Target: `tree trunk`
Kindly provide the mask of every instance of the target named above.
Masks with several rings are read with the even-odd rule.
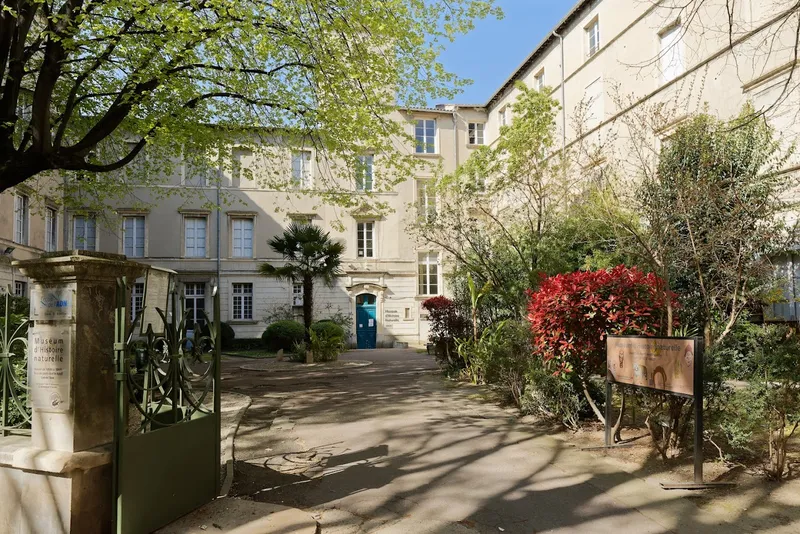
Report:
[[[591,396],[588,390],[588,386],[585,379],[581,378],[581,383],[582,389],[586,399],[601,424],[605,424],[605,419],[594,401]],[[605,402],[609,402],[608,398]]]
[[[305,330],[305,339],[306,343],[310,343],[310,330],[313,320],[313,277],[309,275],[305,275],[303,278],[303,319]]]
[[[612,429],[613,441],[614,443],[618,443],[623,440],[621,440],[621,430],[623,418],[626,406],[626,391],[624,387],[621,390],[621,404],[619,414],[615,424]],[[611,402],[611,399],[606,399],[606,402]]]

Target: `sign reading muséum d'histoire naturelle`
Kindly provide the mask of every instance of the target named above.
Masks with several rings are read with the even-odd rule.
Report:
[[[28,402],[29,406],[43,411],[58,412],[67,412],[71,406],[71,329],[67,326],[62,326],[43,324],[37,324],[29,329],[28,344],[28,379],[29,391]]]
[[[694,339],[675,338],[618,337],[610,336],[607,340],[607,358],[608,378],[610,382],[649,388],[679,395],[694,396],[694,375],[695,343]]]

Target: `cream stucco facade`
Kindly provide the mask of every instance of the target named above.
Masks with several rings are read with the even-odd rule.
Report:
[[[627,0],[588,0],[579,2],[483,105],[441,105],[431,109],[404,109],[392,118],[403,123],[413,138],[418,120],[434,131],[433,153],[416,154],[414,145],[396,147],[430,163],[428,168],[390,191],[374,194],[391,208],[379,216],[323,205],[311,195],[288,195],[224,173],[221,180],[225,202],[218,211],[206,206],[217,197],[216,187],[200,185],[182,169],[163,188],[195,188],[197,194],[165,197],[141,190],[141,199],[156,198],[145,210],[116,206],[98,217],[93,248],[106,252],[127,253],[135,259],[177,271],[188,298],[210,314],[210,285],[217,280],[222,294],[222,319],[233,325],[239,338],[258,338],[278,308],[299,310],[292,285],[258,276],[259,263],[281,261],[266,243],[295,219],[305,219],[326,229],[346,246],[342,275],[332,289],[318,284],[315,297],[316,315],[321,318],[337,312],[352,317],[353,335],[360,328],[355,313],[359,294],[375,295],[376,342],[381,347],[398,341],[420,346],[427,340],[427,323],[420,303],[432,293],[447,293],[446,257],[411,238],[406,226],[420,198],[420,188],[438,172],[450,172],[467,159],[476,143],[491,144],[497,138],[500,126],[514,120],[509,107],[516,97],[515,81],[548,89],[565,110],[556,122],[567,146],[583,141],[599,145],[609,141],[608,152],[625,152],[625,116],[645,104],[662,103],[671,118],[665,128],[702,109],[725,118],[735,115],[748,100],[763,110],[789,143],[798,131],[794,115],[800,108],[797,91],[781,96],[794,64],[792,46],[797,23],[784,24],[780,14],[792,4],[785,0],[743,0],[738,3],[730,26],[725,0],[706,0],[697,15],[677,8],[686,2]],[[24,259],[45,250],[45,218],[31,215],[29,244],[15,243],[14,192],[0,194],[0,246],[15,246],[14,259]],[[87,236],[86,220],[58,215],[58,248],[74,248],[76,233]],[[292,179],[292,155],[288,150],[277,171]],[[311,174],[328,172],[311,151]],[[366,237],[371,227],[372,256],[365,251]],[[431,265],[435,265],[436,283],[431,285]],[[483,134],[476,138],[475,127]]]

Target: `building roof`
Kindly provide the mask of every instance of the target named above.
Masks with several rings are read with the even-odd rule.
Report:
[[[584,9],[600,0],[579,0],[562,20],[553,28],[525,59],[501,85],[492,95],[483,107],[488,109],[501,97],[504,92],[520,78],[522,73],[526,71],[545,51],[552,41],[556,39],[553,35],[553,31],[562,34],[572,22],[582,13]]]

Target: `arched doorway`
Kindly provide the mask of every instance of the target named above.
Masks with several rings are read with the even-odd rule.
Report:
[[[356,296],[356,327],[357,349],[372,349],[376,348],[377,327],[376,298],[374,294],[365,293]]]

